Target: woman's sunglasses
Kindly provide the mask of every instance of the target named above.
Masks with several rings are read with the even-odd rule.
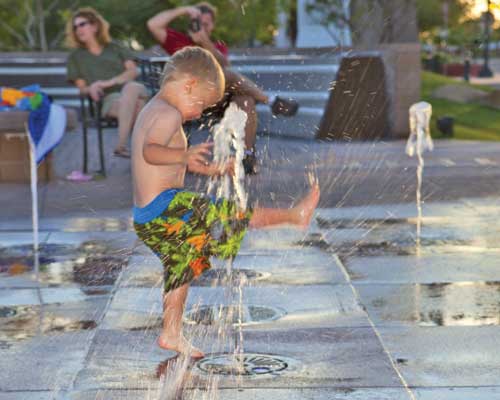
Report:
[[[73,25],[73,30],[75,31],[79,28],[83,27],[91,23],[88,21],[83,21],[81,22]]]

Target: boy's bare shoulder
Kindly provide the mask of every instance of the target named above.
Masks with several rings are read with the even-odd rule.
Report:
[[[180,112],[174,107],[168,103],[160,99],[154,98],[148,104],[148,111],[149,117],[151,122],[158,123],[171,123],[182,124],[182,117]]]

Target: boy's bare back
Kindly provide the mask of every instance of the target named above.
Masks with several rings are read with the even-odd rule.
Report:
[[[144,159],[143,150],[145,144],[157,144],[163,146],[168,145],[169,148],[187,150],[187,140],[182,128],[182,118],[178,110],[160,98],[154,97],[143,109],[137,118],[132,137],[132,171],[134,195],[134,204],[139,207],[143,207],[149,203],[164,190],[183,187],[186,170],[186,164],[156,165],[149,163]]]

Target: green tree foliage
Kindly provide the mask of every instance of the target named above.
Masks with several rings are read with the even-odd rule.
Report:
[[[418,24],[420,32],[425,31],[429,31],[437,28],[441,28],[445,25],[443,8],[446,3],[448,6],[448,27],[456,27],[462,22],[473,4],[470,0],[417,0],[417,8]]]
[[[146,27],[147,19],[161,11],[182,5],[194,4],[198,1],[167,0],[98,0],[0,0],[0,51],[44,50],[55,50],[62,49],[64,44],[64,26],[71,13],[79,7],[86,6],[94,7],[107,19],[111,26],[111,34],[115,39],[129,43],[136,43],[147,48],[155,43]],[[285,7],[292,0],[213,0],[210,2],[218,8],[218,15],[214,36],[225,41],[229,46],[247,46],[272,43],[276,26],[278,6]],[[173,26],[183,30],[187,28],[187,19],[181,19],[173,22]]]

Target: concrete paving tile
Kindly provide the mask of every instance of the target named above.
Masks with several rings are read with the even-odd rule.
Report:
[[[472,387],[466,388],[462,387],[442,388],[417,388],[412,390],[415,395],[417,400],[472,400],[470,399],[479,400],[500,400],[500,387]]]
[[[74,392],[67,394],[65,398],[60,400],[159,400],[160,398],[156,396],[157,390],[98,390],[80,391]]]
[[[130,257],[127,267],[122,274],[120,284],[121,287],[131,287],[135,286],[140,287],[161,287],[163,284],[163,268],[159,259],[149,250],[149,254],[145,255],[134,253],[136,254]]]
[[[243,254],[236,257],[233,263],[234,271],[241,269],[256,273],[254,277],[247,279],[250,285],[284,284],[299,285],[342,283],[347,281],[337,262],[337,258],[317,248],[304,248],[300,250],[283,250],[276,254]],[[157,287],[162,285],[163,273],[161,264],[158,258],[152,255],[146,256],[139,255],[131,257],[127,268],[124,272],[121,281],[122,286]],[[216,267],[225,268],[224,262],[218,262],[214,259],[212,273]],[[194,280],[193,286],[204,284]],[[207,282],[203,277],[200,282]]]
[[[340,219],[348,219],[358,221],[369,219],[373,219],[382,220],[389,219],[412,218],[417,216],[416,202],[409,202],[404,204],[394,204],[370,205],[355,207],[346,207],[317,209],[317,216],[321,219],[334,221]],[[455,202],[425,202],[422,206],[422,211],[424,216],[455,216],[459,218],[466,216],[472,216],[477,214],[477,210],[471,207],[470,204],[465,204],[460,201]]]
[[[463,217],[459,219],[455,217],[424,217],[422,221],[421,242],[423,248],[431,247],[436,248],[450,246],[468,246],[488,249],[500,247],[497,238],[500,233],[500,228],[495,224],[491,224],[491,216],[487,217]],[[363,225],[367,228],[363,230],[353,229],[341,229],[327,230],[323,235],[326,241],[333,245],[340,245],[344,243],[353,243],[367,245],[390,243],[395,246],[404,247],[413,246],[416,240],[416,218],[407,221],[386,223],[382,221],[366,221]]]
[[[401,382],[389,362],[374,332],[369,328],[321,328],[319,329],[283,330],[275,331],[249,331],[244,334],[243,346],[245,353],[256,353],[287,357],[295,360],[298,364],[273,375],[263,375],[257,379],[243,379],[239,382],[221,378],[220,388],[240,387],[245,388],[302,388],[330,387],[355,388],[375,386],[380,387],[401,388]],[[198,373],[200,378],[207,380],[207,375],[200,371],[198,366],[203,360],[193,368],[193,373]],[[205,359],[209,358],[208,354]]]
[[[0,392],[0,400],[54,400],[55,392],[27,392],[15,391],[17,392],[3,393]]]
[[[19,275],[9,276],[5,274],[1,274],[0,279],[0,289],[21,289],[38,288],[43,286],[43,283],[39,282],[36,277],[34,273],[26,273]]]
[[[0,232],[0,247],[18,246],[25,245],[33,245],[33,232]],[[46,242],[48,238],[49,234],[48,232],[39,232],[39,243],[42,244]]]
[[[294,388],[286,389],[266,389],[252,388],[250,389],[234,390],[226,389],[220,390],[218,399],[221,400],[318,400],[401,400],[410,399],[410,397],[404,389],[378,388],[352,388],[345,389],[329,388],[307,389]]]
[[[500,332],[497,326],[465,327],[458,327],[378,327],[379,332],[393,359],[397,360],[400,371],[410,386],[432,387],[467,386],[475,387],[480,386],[494,386],[498,384],[498,377],[500,369],[500,362],[496,351],[491,350],[500,347]]]
[[[130,209],[122,212],[118,211],[104,213],[100,212],[96,213],[88,213],[77,215],[66,215],[63,217],[41,217],[39,220],[39,228],[41,232],[53,231],[72,232],[108,232],[133,231]],[[0,220],[0,231],[26,231],[30,232],[32,229],[32,222],[30,218],[22,218],[18,219],[5,221]]]
[[[271,388],[267,389],[249,388],[251,389],[222,389],[217,392],[217,400],[224,400],[333,400],[405,400],[410,398],[406,391],[402,389],[376,388],[356,389],[346,389],[328,388],[306,389],[297,388],[285,389],[275,389]],[[154,390],[105,390],[74,393],[69,395],[67,399],[74,400],[157,400],[163,398],[166,392],[161,389]],[[184,398],[192,400],[207,400],[207,391],[198,391],[194,389],[187,389],[184,393]]]
[[[289,249],[299,249],[303,247],[298,243],[307,240],[311,233],[297,229],[292,226],[284,226],[275,228],[261,229],[248,230],[242,243],[241,248],[241,253],[256,253],[270,251],[274,252]]]
[[[111,250],[131,250],[134,248],[137,237],[134,232],[50,232],[46,243],[56,244],[79,245],[85,242],[98,242],[102,245],[104,242]]]
[[[344,275],[337,263],[337,259],[332,257],[331,255],[317,248],[305,248],[298,250],[285,250],[266,255],[262,254],[256,255],[239,255],[234,259],[233,268],[237,268],[255,271],[263,275],[252,283],[260,285],[269,284],[308,285],[321,284],[344,283],[346,282]]]
[[[244,287],[242,291],[243,304],[248,305],[273,307],[285,314],[279,319],[252,324],[252,327],[280,328],[301,326],[305,324],[309,326],[334,326],[340,324],[354,324],[354,326],[366,326],[367,322],[364,311],[360,308],[349,286],[345,285],[293,286],[277,286]],[[161,298],[162,288],[120,288],[116,293],[102,324],[104,329],[121,329],[144,328],[151,326],[159,326],[162,307]],[[223,288],[200,287],[192,286],[190,290],[186,306],[186,312],[196,309],[201,305],[215,305],[228,304],[228,292]],[[238,304],[238,297],[236,293],[232,304]]]
[[[484,282],[473,282],[441,283],[407,285],[391,284],[361,284],[356,286],[363,304],[376,325],[445,326],[467,326],[500,325],[500,283]]]
[[[11,306],[37,305],[41,303],[36,289],[4,289],[0,291],[0,306],[6,307]]]
[[[449,282],[492,281],[498,280],[500,269],[498,262],[500,251],[485,250],[478,252],[456,252],[448,254],[426,254],[419,257],[415,256],[354,257],[348,259],[345,265],[352,280],[358,282],[381,283],[411,283],[415,282],[422,283]]]
[[[110,330],[98,330],[86,366],[79,373],[75,382],[75,391],[87,391],[109,389],[157,390],[160,384],[158,372],[164,367],[166,361],[175,357],[175,352],[164,350],[159,348],[156,341],[159,333],[159,329],[149,329],[145,330],[126,331]],[[233,343],[232,337],[217,341],[217,333],[215,329],[197,329],[188,327],[185,331],[186,337],[193,340],[195,346],[211,349],[215,351],[227,351]]]
[[[88,345],[89,332],[73,332],[54,335],[35,336],[29,340],[22,341],[6,349],[2,349],[2,356],[0,360],[0,391],[25,391],[62,390],[68,387],[76,373],[82,368]]]
[[[342,245],[348,243],[353,243],[364,242],[367,236],[370,232],[370,229],[354,228],[346,228],[342,229],[325,229],[323,232],[322,237],[328,245],[334,247]]]
[[[388,388],[401,388],[400,381],[388,361],[376,337],[371,329],[361,328],[336,328],[332,329],[311,329],[245,333],[243,345],[246,353],[272,354],[287,357],[295,361],[284,371],[274,375],[238,379],[220,376],[220,388],[266,388],[360,388],[374,386]],[[78,374],[75,390],[124,389],[153,389],[161,384],[155,374],[167,352],[158,349],[155,343],[156,336],[148,332],[124,332],[123,331],[98,331],[88,366]],[[199,368],[198,364],[193,365],[185,377],[186,388],[195,388],[206,387],[213,379]],[[198,342],[211,342],[213,338],[202,337],[203,332],[199,331]],[[217,344],[218,349],[229,345]],[[201,347],[208,348],[208,343]]]
[[[48,304],[53,303],[60,303],[79,302],[85,300],[87,297],[83,291],[79,288],[43,288],[40,289],[42,300],[43,302]]]

